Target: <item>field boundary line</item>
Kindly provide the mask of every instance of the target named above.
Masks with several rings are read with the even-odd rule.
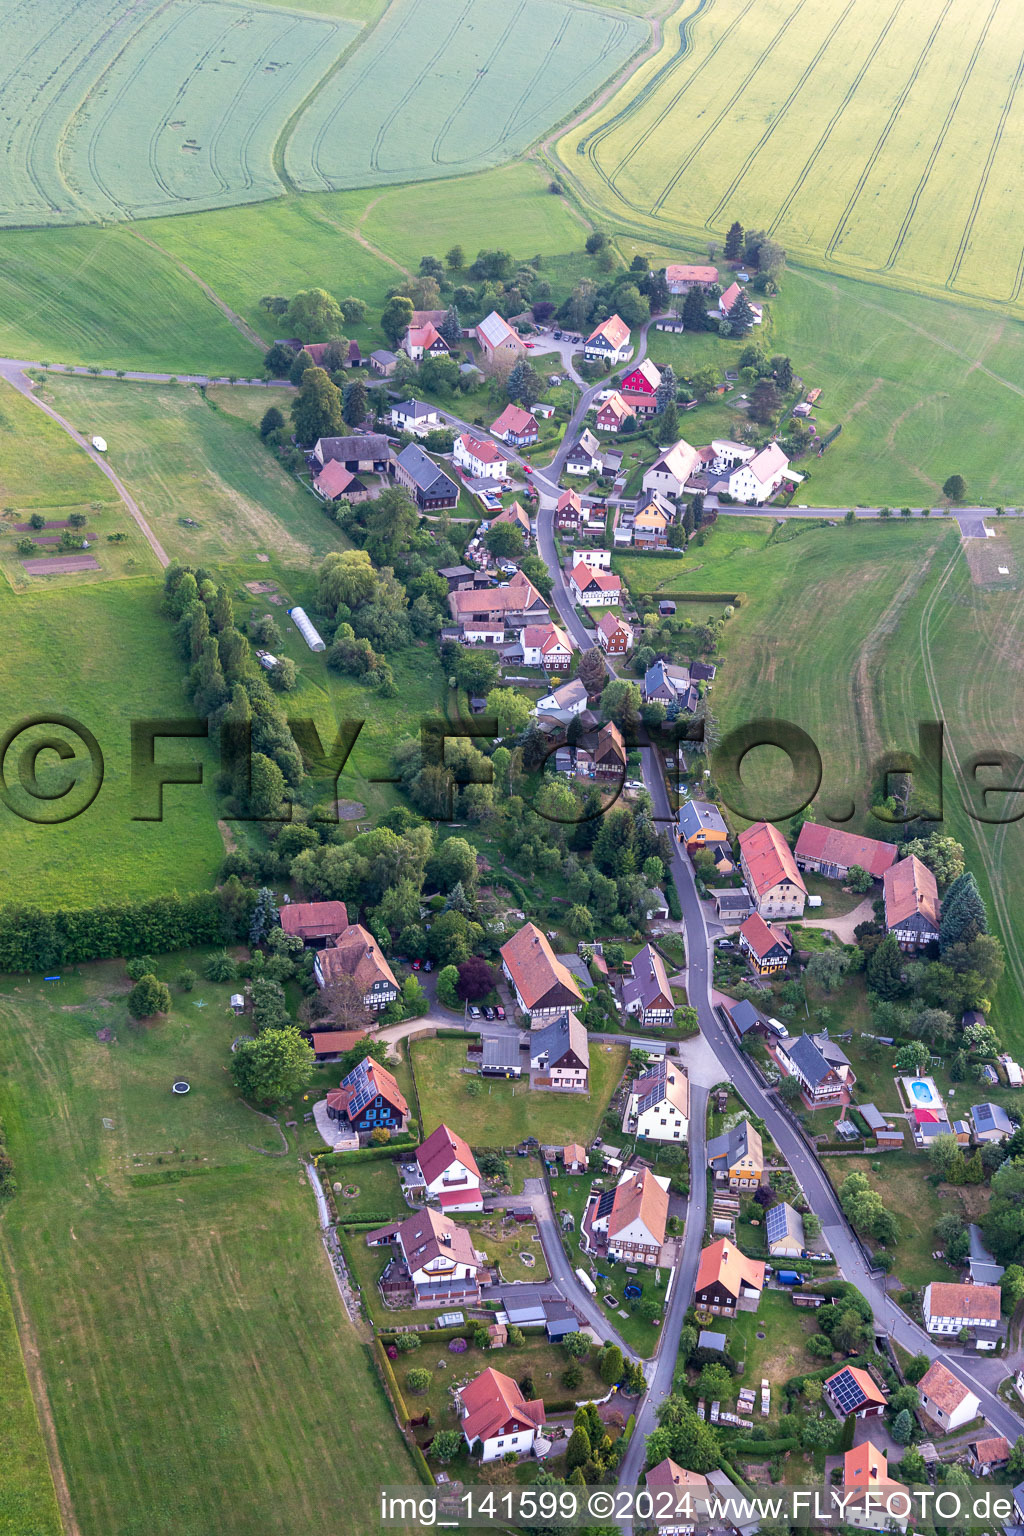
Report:
[[[770,42],[750,67],[731,96],[701,136],[690,148],[653,204],[651,212],[653,216],[658,216],[668,197],[681,180],[683,175],[713,135],[732,112],[735,106],[761,69],[766,66],[771,56],[803,9],[808,0],[796,0],[796,3],[781,24]],[[843,16],[848,12],[855,0],[849,0]]]
[[[954,119],[976,63],[1002,0],[993,0],[993,4],[974,46],[963,74],[949,106],[944,120],[917,184],[898,234],[885,263],[885,271],[890,270],[897,260],[916,213],[918,205],[942,148],[945,138]]]
[[[411,271],[395,258],[373,244],[362,232],[361,225],[371,208],[375,207],[385,193],[395,189],[391,187],[383,187],[376,198],[366,205],[356,224],[349,228],[329,216],[323,209],[309,205],[308,210],[316,221],[323,223],[340,233],[355,240],[361,247],[399,272],[410,280],[413,276]],[[307,194],[295,194],[303,198]]]
[[[216,294],[215,290],[180,258],[165,249],[149,237],[141,234],[138,229],[130,225],[127,230],[131,236],[169,260],[181,274],[197,285],[204,294],[222,313],[237,330],[256,347],[265,352],[270,345],[256,331],[223,300]]]
[[[380,13],[370,24],[360,27],[356,34],[297,106],[283,125],[272,147],[271,158],[273,170],[287,192],[297,194],[303,190],[295,183],[287,169],[286,160],[289,143],[302,117],[331,78],[347,63],[350,56],[358,50],[380,25],[395,0],[387,0]],[[327,185],[328,192],[334,189]]]
[[[0,1255],[2,1259],[24,1366],[35,1408],[41,1436],[45,1446],[54,1493],[64,1530],[65,1536],[83,1536],[75,1512],[59,1448],[59,1440],[33,1327],[22,1297],[15,1267],[3,1228],[0,1223]]]
[[[851,84],[831,117],[769,227],[769,235],[773,236],[802,189],[806,180],[837,124],[846,111],[905,4],[905,0],[896,0],[894,7]],[[770,136],[770,131],[764,136],[765,140]]]
[[[1024,72],[1024,53],[1022,53],[999,118],[998,123],[962,234],[954,261],[946,281],[946,287],[953,289],[968,248],[974,224],[982,202],[992,167],[1002,139],[1007,119],[1014,103]]]

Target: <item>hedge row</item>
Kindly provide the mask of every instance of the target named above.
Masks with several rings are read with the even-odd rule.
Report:
[[[383,1374],[387,1388],[391,1395],[393,1403],[403,1425],[407,1425],[411,1417],[398,1383],[393,1367],[379,1338],[375,1342],[375,1356]]]
[[[88,908],[59,908],[49,913],[35,907],[7,906],[0,909],[0,971],[7,973],[51,972],[63,966],[100,959],[158,953],[245,941],[257,893],[235,881],[230,888],[184,895],[173,894],[144,901],[104,905]]]
[[[751,1457],[755,1459],[765,1459],[798,1448],[800,1443],[798,1437],[792,1436],[772,1440],[758,1441],[739,1439],[729,1442],[729,1449],[739,1455]]]
[[[414,1438],[410,1438],[409,1443],[413,1461],[424,1481],[432,1487],[436,1487],[436,1482],[420,1447]]]
[[[410,1144],[418,1146],[418,1135],[403,1132],[392,1136],[388,1143],[378,1146],[372,1146],[341,1152],[327,1152],[317,1157],[317,1166],[323,1168],[341,1168],[357,1162],[401,1157]]]

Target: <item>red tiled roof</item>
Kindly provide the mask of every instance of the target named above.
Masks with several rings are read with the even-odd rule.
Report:
[[[333,497],[343,494],[357,479],[356,475],[347,469],[340,460],[329,460],[316,477],[314,483],[318,491],[325,495]]]
[[[922,1398],[926,1397],[946,1414],[952,1414],[972,1393],[970,1388],[945,1366],[938,1361],[934,1361],[917,1385]]]
[[[419,1269],[438,1257],[448,1258],[454,1263],[462,1264],[478,1271],[482,1266],[481,1260],[477,1258],[470,1231],[433,1209],[426,1208],[408,1217],[398,1225],[396,1235],[410,1270]]]
[[[890,1483],[885,1452],[877,1447],[870,1440],[866,1440],[860,1445],[844,1453],[843,1482],[845,1487],[869,1488]]]
[[[664,1243],[669,1207],[669,1196],[650,1169],[644,1168],[638,1171],[633,1169],[616,1187],[608,1225],[609,1238],[626,1229],[636,1220],[640,1220],[655,1242]]]
[[[939,926],[941,910],[935,876],[914,854],[887,868],[884,874],[883,883],[886,922],[889,927],[894,927],[920,912],[936,930]]]
[[[999,1286],[985,1285],[967,1285],[950,1282],[932,1282],[928,1288],[929,1309],[932,1317],[966,1317],[979,1318],[987,1322],[998,1323],[1001,1315],[1001,1294]]]
[[[419,346],[425,349],[429,349],[439,340],[443,342],[443,338],[432,322],[428,322],[421,326],[410,326],[408,333],[408,339],[411,346]]]
[[[868,1372],[860,1368],[851,1366],[843,1366],[825,1381],[824,1387],[828,1388],[842,1376],[849,1376],[859,1389],[864,1403],[886,1404],[887,1398]]]
[[[984,1463],[994,1463],[1007,1460],[1010,1454],[1010,1445],[1005,1436],[995,1436],[971,1442],[971,1446],[978,1461]]]
[[[457,1159],[469,1170],[470,1175],[480,1182],[479,1169],[471,1149],[466,1141],[442,1122],[417,1148],[416,1158],[426,1183],[430,1184],[438,1177]]]
[[[364,1029],[355,1030],[338,1030],[316,1031],[312,1033],[312,1044],[315,1054],[341,1054],[351,1049],[367,1036],[368,1031]]]
[[[599,587],[603,591],[621,590],[621,581],[617,574],[597,568],[592,568],[581,562],[573,568],[570,579],[582,590],[592,583]]]
[[[478,1438],[486,1440],[492,1437],[513,1418],[526,1426],[537,1428],[544,1424],[544,1407],[541,1399],[525,1400],[516,1380],[489,1366],[473,1380],[459,1390],[465,1416],[462,1422],[464,1432],[470,1442]]]
[[[516,988],[528,1008],[545,996],[555,985],[561,985],[569,990],[578,1001],[583,1002],[582,994],[573,975],[555,955],[544,933],[531,922],[527,923],[501,947],[500,953]]]
[[[705,285],[717,283],[719,274],[717,267],[673,263],[666,266],[666,279],[670,284],[672,281],[698,283]]]
[[[287,934],[303,938],[334,937],[344,932],[349,927],[346,905],[340,901],[323,901],[319,902],[285,904],[280,909],[280,925]]]
[[[319,958],[320,967],[326,981],[339,972],[352,976],[368,992],[374,983],[380,980],[388,981],[398,991],[398,983],[376,941],[370,933],[359,924],[353,924],[342,933],[333,946],[321,951]]]
[[[627,639],[631,639],[631,628],[623,619],[611,612],[606,612],[602,616],[597,626],[600,632],[609,639],[621,630],[625,632]]]
[[[796,857],[820,860],[848,868],[858,865],[876,878],[881,878],[897,857],[897,849],[895,845],[806,821],[800,831],[795,850]]]
[[[366,1064],[368,1081],[375,1095],[380,1095],[401,1112],[403,1118],[408,1112],[408,1103],[401,1091],[394,1076],[378,1062],[369,1059]],[[347,1115],[349,1103],[357,1091],[356,1086],[347,1086],[343,1083],[338,1089],[329,1091],[326,1097],[328,1106],[339,1110]]]
[[[536,418],[529,412],[514,404],[509,404],[491,425],[491,430],[495,435],[500,436],[504,433],[510,431],[516,434],[520,434],[530,431],[537,432],[537,425]]]
[[[577,492],[570,487],[562,493],[557,502],[556,506],[556,510],[560,512],[567,508],[571,508],[578,513],[582,511],[582,506],[580,498]]]
[[[762,960],[777,944],[789,953],[792,949],[792,945],[786,934],[769,926],[759,914],[753,913],[740,927],[739,934],[756,957]]]
[[[588,339],[589,343],[603,336],[615,350],[619,350],[630,340],[630,328],[617,314],[613,314],[595,328]]]
[[[507,462],[507,454],[501,451],[495,444],[483,439],[478,439],[465,432],[460,438],[463,447],[469,454],[481,462],[490,463],[498,461]]]
[[[698,1293],[713,1284],[720,1283],[735,1297],[739,1297],[742,1284],[746,1284],[759,1291],[763,1289],[765,1266],[764,1262],[752,1260],[740,1252],[732,1242],[724,1238],[705,1248],[701,1253],[695,1288]]]
[[[766,822],[758,822],[739,834],[739,844],[757,895],[762,896],[785,879],[806,893],[806,888],[786,839],[776,827]]]

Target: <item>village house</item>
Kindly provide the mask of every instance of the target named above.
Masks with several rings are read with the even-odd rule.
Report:
[[[626,407],[629,415],[638,419],[653,418],[658,412],[658,402],[656,396],[645,392],[628,390],[623,387],[619,391],[620,396]]]
[[[510,403],[490,426],[491,433],[509,444],[521,447],[536,443],[539,435],[537,420],[534,414],[516,405]]]
[[[371,353],[369,359],[370,371],[380,377],[388,378],[394,373],[398,360],[396,354],[387,349],[380,349]]]
[[[1011,1447],[1005,1436],[989,1436],[970,1442],[967,1447],[967,1456],[968,1466],[973,1475],[980,1477],[992,1476],[1006,1470],[1010,1455]]]
[[[609,780],[621,781],[624,777],[627,758],[627,751],[620,730],[614,722],[606,722],[599,731],[593,754],[594,777]]]
[[[598,430],[613,433],[622,430],[623,424],[635,415],[618,391],[613,391],[597,408],[595,422]]]
[[[775,929],[757,913],[753,913],[740,928],[738,936],[740,948],[746,956],[751,967],[760,977],[786,970],[793,953],[793,945],[784,929]]]
[[[512,502],[510,506],[491,520],[491,528],[506,523],[519,529],[523,536],[525,544],[529,545],[532,535],[531,519],[518,500]]]
[[[544,933],[533,922],[528,922],[500,948],[503,971],[513,990],[518,1008],[533,1020],[549,1020],[582,1004],[583,995],[573,974],[555,955]]]
[[[570,666],[574,649],[564,630],[549,621],[547,624],[529,625],[522,630],[521,641],[524,665],[531,667],[541,667],[549,671],[562,670]]]
[[[346,436],[319,438],[310,453],[309,460],[314,479],[328,462],[337,462],[354,474],[387,474],[389,467],[391,451],[387,437],[381,434],[358,434]]]
[[[630,329],[617,314],[613,314],[597,326],[584,343],[584,356],[589,361],[600,362],[610,367],[627,360],[632,350]]]
[[[616,1187],[593,1196],[584,1221],[584,1238],[589,1232],[604,1244],[609,1258],[616,1262],[634,1263],[654,1266],[659,1263],[665,1239],[669,1206],[669,1178],[656,1176],[647,1168],[623,1171]]]
[[[895,862],[898,850],[895,845],[806,821],[800,831],[794,851],[795,862],[801,870],[819,874],[826,878],[843,881],[847,879],[851,868],[860,867],[875,879],[882,879],[887,869]]]
[[[652,465],[644,472],[642,484],[644,491],[656,491],[674,499],[680,496],[698,463],[698,451],[682,438],[674,444],[661,452]]]
[[[909,1515],[901,1512],[910,1507],[908,1490],[889,1476],[885,1452],[868,1439],[844,1453],[843,1464],[844,1501],[842,1523],[858,1529],[879,1531],[906,1530]]]
[[[563,531],[578,532],[582,513],[582,504],[577,493],[570,488],[564,491],[560,496],[556,504],[554,521],[556,529]]]
[[[473,569],[465,564],[456,566],[439,568],[437,573],[446,583],[449,594],[457,590],[474,588],[475,582],[475,573]]]
[[[716,1316],[734,1317],[738,1310],[757,1311],[764,1284],[765,1262],[749,1259],[726,1237],[704,1248],[701,1252],[695,1286],[695,1306]]]
[[[507,477],[508,461],[495,444],[486,439],[477,438],[467,432],[455,437],[453,454],[453,462],[474,478],[502,481]]]
[[[309,1039],[318,1064],[323,1064],[340,1058],[367,1036],[368,1031],[364,1029],[354,1030],[323,1030],[310,1032]]]
[[[680,1064],[663,1058],[649,1067],[647,1071],[633,1081],[627,1106],[626,1121],[628,1133],[644,1140],[686,1143],[690,1117],[690,1087],[686,1069]]]
[[[417,1147],[416,1160],[423,1183],[425,1199],[438,1201],[445,1212],[482,1209],[481,1175],[473,1153],[466,1141],[443,1122]]]
[[[440,427],[440,416],[436,407],[423,401],[409,399],[392,405],[390,412],[391,424],[400,431],[423,435]]]
[[[697,852],[709,845],[728,846],[730,840],[727,826],[718,808],[714,803],[697,800],[682,801],[679,807],[677,819],[677,838],[691,857]]]
[[[799,1081],[804,1102],[811,1108],[832,1104],[846,1105],[850,1102],[856,1078],[844,1052],[824,1035],[803,1034],[798,1036],[774,1040],[771,1052],[784,1075],[795,1077]]]
[[[995,1334],[1001,1323],[1001,1292],[998,1285],[932,1282],[925,1289],[922,1300],[922,1311],[926,1330],[931,1334],[954,1335],[965,1329],[975,1335],[976,1346],[980,1349],[995,1348]]]
[[[620,388],[624,394],[643,394],[653,398],[661,383],[662,373],[650,358],[646,358],[630,370],[624,376]]]
[[[718,312],[720,316],[728,318],[736,302],[743,291],[738,283],[734,282],[724,290],[718,301]],[[761,324],[763,319],[763,311],[761,306],[748,299],[753,316],[753,324]]]
[[[741,1040],[749,1036],[770,1039],[773,1035],[766,1016],[762,1013],[746,998],[726,1008],[726,1013],[738,1036]]]
[[[569,448],[565,463],[565,473],[574,476],[588,478],[601,475],[603,467],[602,452],[600,441],[589,428],[583,430],[576,442]]]
[[[973,1421],[980,1412],[980,1399],[951,1371],[939,1361],[933,1361],[918,1385],[922,1411],[946,1433],[950,1433]]]
[[[366,1241],[368,1247],[394,1246],[398,1250],[417,1304],[431,1306],[454,1300],[469,1305],[478,1305],[480,1300],[480,1272],[484,1265],[484,1257],[474,1249],[471,1233],[442,1212],[427,1207],[400,1221],[394,1221],[367,1234]],[[385,1271],[383,1283],[393,1278]]]
[[[837,1418],[844,1419],[852,1415],[858,1419],[864,1419],[883,1416],[888,1399],[885,1390],[865,1369],[852,1366],[844,1366],[823,1382],[823,1397]]]
[[[521,338],[496,311],[491,311],[475,329],[475,335],[481,349],[485,363],[490,364],[505,362],[513,364],[525,354],[526,348]]]
[[[529,623],[542,623],[550,619],[548,606],[537,590],[521,571],[509,583],[496,587],[461,589],[449,593],[449,608],[456,623],[462,625],[473,623],[500,624],[519,631]]]
[[[342,1080],[339,1088],[329,1091],[326,1097],[326,1113],[329,1120],[347,1122],[351,1129],[362,1138],[368,1140],[374,1130],[383,1129],[396,1133],[404,1130],[408,1113],[408,1104],[393,1075],[378,1062],[365,1057]]]
[[[743,1119],[727,1131],[707,1143],[708,1164],[718,1183],[727,1183],[731,1190],[755,1190],[761,1185],[764,1169],[763,1143],[760,1134],[748,1119]]]
[[[334,502],[344,496],[354,505],[369,499],[369,491],[365,483],[338,461],[329,461],[313,479],[313,489],[325,501]]]
[[[575,715],[583,715],[587,708],[588,698],[586,686],[579,678],[574,678],[555,688],[548,694],[539,699],[532,712],[537,717],[567,723]]]
[[[688,667],[673,665],[659,658],[648,668],[641,685],[641,693],[645,702],[659,702],[689,712],[695,710],[699,694]]]
[[[482,1462],[493,1461],[513,1452],[521,1455],[538,1450],[545,1416],[543,1402],[538,1399],[525,1400],[517,1381],[489,1366],[470,1382],[456,1389],[456,1403],[466,1444],[470,1451],[480,1442]]]
[[[342,975],[353,977],[361,986],[365,1007],[380,1012],[398,997],[400,989],[388,963],[372,935],[360,925],[353,924],[337,937],[330,946],[318,951],[314,963],[314,976],[318,986],[323,988]]]
[[[645,1028],[665,1028],[671,1026],[674,1010],[674,1002],[664,962],[652,945],[647,943],[633,958],[631,975],[623,983],[622,994],[624,1011]]]
[[[521,1077],[523,1069],[522,1056],[516,1035],[505,1035],[497,1036],[483,1036],[480,1045],[480,1072],[482,1076],[499,1076],[509,1080]]]
[[[419,511],[429,512],[456,508],[459,498],[459,487],[429,456],[418,444],[410,443],[397,454],[394,460],[394,475],[397,482],[411,492]]]
[[[970,1112],[974,1139],[978,1144],[1003,1141],[1013,1134],[1014,1126],[1004,1108],[996,1103],[986,1101],[972,1106]]]
[[[803,476],[790,468],[788,458],[778,443],[774,442],[768,445],[747,462],[730,472],[728,479],[728,493],[737,503],[759,505],[766,503],[777,491],[784,481],[794,484],[802,483]]]
[[[574,565],[569,578],[569,588],[574,602],[585,607],[601,606],[606,607],[618,604],[621,596],[621,581],[616,573],[592,568],[581,562]]]
[[[755,910],[764,918],[801,918],[806,897],[806,888],[786,839],[776,827],[766,822],[757,822],[739,834],[740,863],[744,879]]]
[[[448,344],[432,322],[428,321],[421,325],[411,325],[407,330],[401,344],[403,349],[413,361],[418,362],[425,356],[436,356],[449,355],[450,351]]]
[[[655,501],[646,501],[635,513],[633,528],[633,541],[636,548],[647,549],[664,548],[667,544],[669,519]]]
[[[610,655],[624,655],[631,649],[633,642],[633,630],[625,619],[609,612],[602,615],[597,626],[598,644]]]
[[[305,948],[320,949],[334,942],[349,926],[346,905],[339,901],[322,901],[305,903],[286,903],[281,906],[279,914],[281,929],[290,936],[301,938]]]
[[[665,268],[666,282],[671,295],[685,295],[693,286],[703,289],[716,285],[720,276],[718,270],[714,265],[697,265],[670,263]]]
[[[765,1214],[765,1238],[769,1254],[773,1258],[799,1259],[805,1251],[805,1239],[803,1217],[793,1206],[783,1201],[770,1208]]]
[[[609,570],[611,563],[611,551],[603,548],[583,548],[573,552],[573,564],[582,564],[594,569]]]
[[[894,934],[902,951],[915,951],[938,939],[941,908],[935,876],[914,854],[885,869],[883,880],[885,924],[888,933]]]
[[[575,1013],[568,1009],[532,1032],[530,1040],[531,1085],[536,1088],[546,1088],[560,1091],[587,1092],[589,1085],[589,1045],[587,1031]]]

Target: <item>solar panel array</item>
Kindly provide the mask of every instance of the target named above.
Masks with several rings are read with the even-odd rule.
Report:
[[[611,1189],[603,1192],[600,1196],[597,1208],[596,1215],[597,1219],[610,1215],[615,1197],[615,1190]]]
[[[349,1118],[353,1119],[363,1110],[376,1095],[376,1090],[365,1058],[343,1079],[342,1086],[354,1089],[355,1093],[348,1107]]]
[[[860,1407],[865,1402],[865,1394],[849,1368],[844,1368],[829,1384],[829,1391],[842,1413],[849,1413]]]
[[[787,1234],[786,1214],[784,1204],[780,1203],[768,1210],[766,1217],[766,1236],[769,1243],[784,1238]]]

